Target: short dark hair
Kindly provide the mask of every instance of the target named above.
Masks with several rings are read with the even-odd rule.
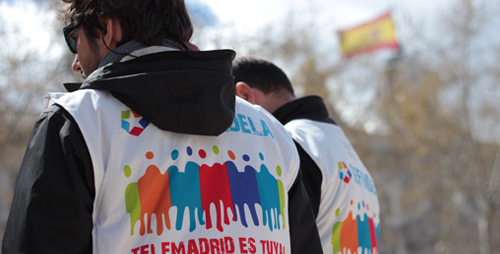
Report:
[[[164,39],[169,39],[180,43],[189,42],[193,33],[193,27],[185,5],[184,0],[61,0],[67,4],[65,10],[63,10],[65,22],[76,23],[82,26],[88,39],[96,39],[98,35],[97,31],[103,31],[104,27],[101,23],[101,18],[117,18],[122,26],[123,38],[118,44],[118,46],[132,40],[135,40],[145,45],[162,45]]]
[[[240,57],[237,57],[233,62],[232,74],[234,75],[235,84],[241,81],[246,83],[251,87],[260,89],[266,94],[279,91],[285,89],[293,95],[294,95],[294,91],[290,81],[285,73],[278,67],[269,61],[259,57],[253,56],[244,56]]]

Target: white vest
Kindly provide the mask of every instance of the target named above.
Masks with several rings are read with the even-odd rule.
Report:
[[[254,106],[238,98],[236,102],[236,113],[233,124],[226,132],[217,137],[181,134],[160,130],[106,92],[91,90],[81,90],[68,94],[48,94],[46,104],[57,103],[71,114],[80,128],[90,153],[94,172],[96,193],[94,205],[93,249],[94,253],[112,254],[117,253],[157,254],[170,253],[188,254],[241,253],[290,253],[287,193],[296,178],[298,170],[298,154],[292,141],[282,126],[262,108]]]
[[[323,177],[321,185],[321,197],[318,215],[316,220],[323,247],[324,253],[370,253],[374,254],[378,252],[377,242],[380,222],[379,215],[379,205],[373,180],[340,127],[332,124],[300,119],[289,122],[285,126],[292,136],[315,162],[320,169]]]

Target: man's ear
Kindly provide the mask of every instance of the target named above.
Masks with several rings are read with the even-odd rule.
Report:
[[[113,49],[117,47],[117,43],[121,41],[123,37],[122,32],[121,25],[118,19],[110,18],[102,18],[101,21],[103,25],[104,28],[102,32],[102,40],[103,38],[105,44],[111,49]]]
[[[237,83],[235,87],[236,93],[236,95],[244,99],[253,104],[255,104],[255,96],[252,89],[247,83],[241,81]]]

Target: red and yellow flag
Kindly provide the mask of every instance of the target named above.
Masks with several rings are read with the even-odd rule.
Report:
[[[381,48],[392,48],[399,49],[399,44],[396,38],[395,27],[391,17],[391,13],[388,12],[373,20],[349,29],[338,31],[342,53],[348,58],[360,54],[374,51]]]

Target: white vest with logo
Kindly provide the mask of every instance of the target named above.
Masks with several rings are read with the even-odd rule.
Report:
[[[106,92],[93,90],[81,90],[68,94],[47,94],[47,105],[57,103],[71,114],[80,128],[90,153],[94,172],[96,193],[94,205],[93,252],[106,254],[115,253],[153,254],[176,253],[183,254],[246,253],[290,253],[287,193],[296,178],[298,170],[298,156],[294,144],[282,126],[262,108],[254,106],[238,98],[236,102],[236,114],[232,126],[218,137],[181,134],[161,130]]]
[[[321,197],[318,215],[316,220],[323,247],[324,253],[378,253],[377,243],[380,222],[379,215],[379,204],[374,183],[370,175],[340,127],[336,125],[309,120],[299,119],[288,123],[284,126],[291,134],[293,139],[299,143],[320,169],[322,174]]]

